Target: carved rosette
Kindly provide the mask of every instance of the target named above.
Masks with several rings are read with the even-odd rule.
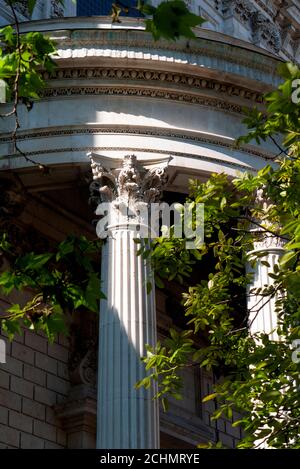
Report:
[[[126,155],[122,161],[118,161],[118,167],[112,168],[113,161],[108,158],[93,154],[89,154],[93,176],[93,181],[90,186],[91,194],[90,202],[97,205],[96,215],[108,216],[108,230],[104,232],[100,221],[97,226],[97,233],[99,237],[106,237],[110,227],[139,226],[148,227],[149,208],[152,203],[158,202],[161,196],[163,188],[167,181],[167,167],[171,158],[162,159],[156,162],[143,165],[137,159],[136,155]]]
[[[86,311],[77,319],[77,323],[72,324],[71,345],[71,354],[69,362],[70,378],[72,384],[77,385],[84,384],[94,389],[96,388],[97,374],[97,360],[98,338],[98,324],[94,316]]]
[[[6,178],[1,178],[0,181],[1,190],[0,195],[0,227],[9,219],[15,218],[19,216],[23,210],[26,202],[24,191],[21,186],[16,184],[17,181]]]

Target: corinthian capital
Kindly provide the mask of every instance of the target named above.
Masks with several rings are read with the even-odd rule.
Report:
[[[163,188],[167,181],[167,168],[171,158],[147,161],[138,161],[135,155],[127,155],[121,160],[112,159],[91,153],[89,155],[93,176],[93,181],[90,187],[91,191],[91,202],[97,205],[96,214],[104,217],[98,222],[96,230],[99,238],[105,238],[116,229],[127,229],[139,231],[139,235],[145,238],[151,237],[151,231],[149,225],[149,218],[151,209],[153,213],[161,196]]]
[[[110,201],[123,202],[131,205],[137,202],[153,203],[159,200],[161,196],[163,188],[167,181],[167,168],[171,158],[147,161],[138,161],[136,155],[127,155],[121,160],[117,160],[92,153],[88,154],[90,159],[93,176],[92,190],[94,194],[98,192],[99,202],[105,202]]]

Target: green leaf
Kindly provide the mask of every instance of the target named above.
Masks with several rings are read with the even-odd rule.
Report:
[[[29,253],[20,258],[19,259],[17,263],[18,267],[22,269],[26,272],[30,270],[38,270],[43,266],[51,259],[53,255],[51,253],[39,254]]]
[[[7,45],[12,46],[15,44],[15,32],[13,27],[9,25],[1,29],[0,30],[0,37],[4,36],[3,37],[4,40]]]
[[[205,396],[202,400],[202,402],[207,402],[214,399],[218,396],[218,393],[212,393],[212,394]]]
[[[32,15],[33,11],[35,7],[36,3],[37,0],[28,0],[28,10],[30,15]]]
[[[8,336],[9,340],[13,340],[15,334],[21,335],[22,333],[20,322],[21,321],[17,318],[13,319],[2,319],[1,321],[1,325],[2,329]]]
[[[195,35],[191,28],[202,24],[206,21],[201,17],[190,12],[182,0],[171,0],[167,1],[161,2],[155,10],[151,8],[147,10],[152,12],[153,18],[145,21],[147,31],[151,32],[155,40],[157,40],[162,37],[166,39],[173,40],[178,39],[180,36],[188,38],[194,38]]]
[[[155,275],[155,284],[156,284],[158,288],[164,288],[164,284],[160,277],[157,275]]]
[[[169,407],[169,403],[167,398],[162,398],[162,404],[163,410],[164,412],[168,412]]]

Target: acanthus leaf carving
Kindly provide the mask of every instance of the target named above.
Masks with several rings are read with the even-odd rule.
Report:
[[[102,226],[101,219],[97,225],[97,235],[101,238],[106,238],[110,230],[123,226],[139,227],[139,229],[146,230],[149,235],[148,217],[151,203],[158,202],[162,193],[163,187],[167,181],[167,167],[171,157],[159,160],[156,164],[150,162],[147,167],[141,164],[135,155],[126,155],[121,162],[117,162],[117,167],[110,167],[109,158],[101,157],[92,153],[89,155],[94,179],[90,187],[92,195],[90,201],[97,205],[96,214],[101,216],[106,215],[108,221],[106,226]],[[105,204],[109,201],[109,205]]]
[[[119,202],[123,201],[128,202],[136,202],[140,201],[148,203],[158,201],[161,195],[162,189],[167,180],[166,168],[170,158],[163,161],[162,165],[146,168],[138,161],[136,155],[128,155],[124,156],[121,167],[113,169],[105,167],[103,163],[95,160],[94,154],[89,154],[93,176],[92,191],[98,189],[101,202],[109,200]]]

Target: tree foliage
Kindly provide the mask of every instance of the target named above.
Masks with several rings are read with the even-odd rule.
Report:
[[[20,291],[30,296],[29,300],[21,305],[17,303],[11,304],[1,317],[1,324],[2,328],[12,340],[15,333],[21,334],[21,326],[37,331],[43,331],[51,341],[55,336],[59,332],[67,333],[71,314],[80,309],[87,309],[98,313],[98,301],[104,297],[100,289],[100,278],[99,263],[100,241],[90,241],[83,237],[69,236],[58,245],[57,249],[51,252],[16,254],[14,247],[7,241],[7,237],[4,232],[0,245],[0,252],[10,265],[0,276],[0,287],[3,294],[9,298],[11,293]]]
[[[149,385],[151,378],[158,382],[159,390],[157,397],[165,399],[173,395],[178,398],[181,383],[179,371],[183,368],[196,364],[220,376],[212,395],[206,396],[205,401],[213,399],[218,403],[213,419],[217,419],[224,415],[232,420],[233,410],[239,411],[242,417],[232,425],[242,425],[246,436],[238,445],[239,449],[268,446],[278,448],[299,448],[300,399],[299,395],[300,361],[298,353],[300,338],[300,103],[292,101],[293,85],[300,76],[300,70],[292,64],[284,64],[279,68],[284,81],[277,89],[266,96],[267,108],[265,114],[255,109],[248,113],[244,121],[249,130],[247,135],[239,139],[238,143],[249,143],[254,139],[259,143],[270,138],[279,153],[272,163],[261,169],[257,174],[245,173],[233,179],[223,174],[214,174],[204,183],[193,181],[189,203],[204,203],[205,217],[205,240],[197,255],[197,269],[201,270],[212,258],[211,271],[200,283],[192,285],[187,281],[183,301],[188,327],[179,334],[173,331],[165,343],[149,350],[144,359],[146,366],[151,372],[148,378],[137,385]],[[284,253],[279,262],[269,274],[271,281],[262,288],[250,288],[253,274],[244,270],[247,262],[255,265],[258,261],[270,267],[266,259],[267,251],[252,252],[255,229],[267,236],[275,236],[284,242]],[[152,242],[152,253],[145,250],[140,254],[151,261],[160,285],[166,280],[175,279],[182,281],[176,266],[168,270],[163,267],[170,252],[190,265],[194,262],[196,253],[185,251],[183,240],[161,238]],[[278,340],[273,340],[270,334],[262,333],[251,334],[249,326],[249,312],[245,304],[245,295],[248,290],[248,295],[260,299],[260,306],[275,300],[274,309],[278,319],[277,328]],[[208,346],[198,349],[197,339],[201,334],[206,336]],[[264,308],[256,305],[255,316],[262,314]],[[261,198],[269,203],[262,205]],[[259,191],[260,200],[256,195]]]

